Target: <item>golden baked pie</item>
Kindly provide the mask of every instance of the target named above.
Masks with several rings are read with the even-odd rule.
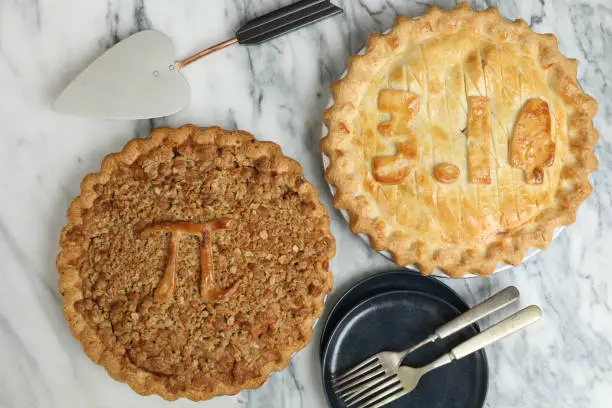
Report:
[[[184,396],[196,401],[260,386],[271,372],[287,367],[291,355],[310,342],[314,320],[322,314],[324,297],[333,287],[328,263],[335,253],[335,242],[329,230],[329,219],[312,186],[303,179],[300,164],[284,156],[276,143],[256,141],[248,132],[226,132],[219,128],[199,129],[191,125],[176,129],[158,128],[147,139],[130,141],[121,152],[104,158],[101,171],[86,177],[68,212],[68,224],[61,233],[61,252],[57,258],[64,312],[72,331],[92,360],[104,366],[111,376],[130,385],[138,394],[157,394],[171,400]]]
[[[577,63],[560,54],[555,36],[533,33],[524,20],[505,21],[494,7],[477,13],[466,3],[460,3],[450,13],[433,7],[417,20],[400,15],[388,35],[374,34],[368,39],[365,54],[351,57],[346,76],[332,86],[334,104],[325,112],[324,119],[329,131],[320,146],[330,160],[325,179],[336,188],[335,207],[349,212],[353,232],[367,234],[374,250],[389,250],[399,265],[416,264],[424,274],[431,273],[436,266],[455,278],[466,273],[489,275],[499,261],[518,265],[529,247],[545,248],[550,241],[554,228],[574,222],[577,208],[591,192],[588,176],[598,165],[593,150],[599,136],[591,123],[598,104],[582,92],[576,79]]]

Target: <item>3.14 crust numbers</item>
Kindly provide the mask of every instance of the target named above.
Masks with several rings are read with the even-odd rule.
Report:
[[[406,90],[385,89],[379,92],[378,107],[381,112],[390,114],[390,120],[379,123],[378,131],[383,137],[395,139],[396,153],[391,156],[377,156],[373,158],[372,168],[374,179],[382,184],[392,185],[402,183],[417,166],[420,154],[419,140],[410,125],[419,112],[420,108],[419,96]],[[555,152],[555,144],[551,136],[551,117],[547,101],[537,98],[530,98],[523,105],[519,113],[511,136],[508,142],[508,162],[513,167],[523,170],[526,184],[543,184],[544,168],[553,164]],[[490,99],[483,96],[468,96],[467,101],[466,153],[467,157],[467,182],[474,184],[491,184]],[[432,170],[434,178],[440,183],[449,184],[458,181],[461,171],[456,163],[437,163]]]

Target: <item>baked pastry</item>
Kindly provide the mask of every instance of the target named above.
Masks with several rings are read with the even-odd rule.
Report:
[[[271,372],[287,367],[292,354],[304,347],[311,339],[314,321],[322,314],[324,297],[333,288],[329,262],[335,251],[335,242],[329,230],[329,219],[312,186],[303,179],[300,164],[282,155],[280,147],[272,142],[258,142],[248,132],[226,132],[219,128],[199,129],[191,125],[175,129],[156,129],[148,138],[129,141],[121,153],[106,156],[100,172],[86,177],[68,212],[68,224],[61,233],[61,252],[57,259],[64,312],[74,336],[79,340],[88,356],[117,380],[125,382],[142,395],[154,393],[171,400],[184,396],[196,401],[260,386]]]
[[[332,86],[334,103],[323,115],[329,133],[321,142],[322,151],[330,158],[325,178],[336,190],[334,206],[348,212],[352,231],[369,235],[371,245],[376,251],[389,250],[399,265],[416,264],[425,275],[437,266],[450,276],[458,277],[468,273],[488,276],[500,261],[515,265],[520,263],[528,247],[545,248],[551,240],[554,228],[574,222],[577,208],[592,191],[587,177],[597,166],[593,148],[599,137],[591,122],[598,106],[595,101],[583,93],[576,79],[577,62],[566,58],[559,52],[555,36],[532,33],[525,20],[505,21],[494,7],[477,13],[466,3],[460,3],[450,12],[431,7],[421,18],[399,17],[388,34],[373,34],[368,40],[365,52],[350,59],[346,76]]]

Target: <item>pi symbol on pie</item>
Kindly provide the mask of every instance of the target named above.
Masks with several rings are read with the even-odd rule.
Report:
[[[198,236],[200,240],[200,267],[201,271],[200,288],[200,296],[204,301],[213,302],[227,298],[235,291],[237,283],[226,289],[219,288],[216,281],[213,267],[211,235],[215,232],[230,229],[231,223],[229,219],[224,218],[202,223],[184,222],[180,221],[174,222],[164,222],[156,223],[144,229],[141,234],[148,235],[154,232],[161,232],[170,233],[170,241],[168,249],[166,266],[161,279],[154,292],[154,299],[161,302],[167,301],[173,297],[176,289],[176,267],[181,235],[185,234]]]

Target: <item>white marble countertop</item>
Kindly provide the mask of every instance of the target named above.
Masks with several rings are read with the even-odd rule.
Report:
[[[431,1],[389,0],[343,0],[345,14],[258,47],[231,47],[184,70],[194,92],[189,108],[169,118],[140,122],[96,120],[56,115],[49,107],[54,96],[92,59],[120,39],[142,28],[156,28],[172,36],[179,56],[186,56],[196,49],[229,38],[242,21],[285,3],[289,0],[164,1],[120,0],[0,0],[0,321],[0,408],[52,407],[159,407],[171,405],[158,397],[139,397],[127,385],[116,382],[87,358],[70,334],[61,310],[55,266],[59,232],[65,221],[65,212],[84,175],[97,170],[106,153],[118,151],[130,138],[145,136],[153,127],[189,123],[239,128],[281,144],[285,153],[302,163],[307,178],[315,184],[331,214],[339,251],[332,264],[336,284],[329,305],[352,283],[372,273],[395,267],[350,232],[346,222],[331,208],[329,191],[324,183],[318,145],[322,112],[329,97],[329,85],[344,70],[347,57],[361,48],[370,33],[388,28],[398,12],[418,16]],[[546,314],[539,324],[488,349],[491,376],[487,407],[609,407],[612,390],[612,75],[612,5],[609,0],[495,0],[475,2],[478,8],[497,4],[505,17],[526,19],[536,31],[556,33],[563,53],[580,61],[579,78],[585,90],[601,103],[595,123],[602,136],[598,147],[599,169],[592,177],[595,192],[581,207],[575,224],[563,231],[550,247],[528,263],[490,278],[446,281],[471,303],[511,283],[522,291],[522,304],[538,303]],[[317,344],[313,344],[295,356],[289,368],[272,376],[262,388],[197,404],[202,407],[325,407],[320,381]],[[173,407],[196,407],[196,403],[180,400]],[[439,1],[443,7],[450,7],[453,1]]]

